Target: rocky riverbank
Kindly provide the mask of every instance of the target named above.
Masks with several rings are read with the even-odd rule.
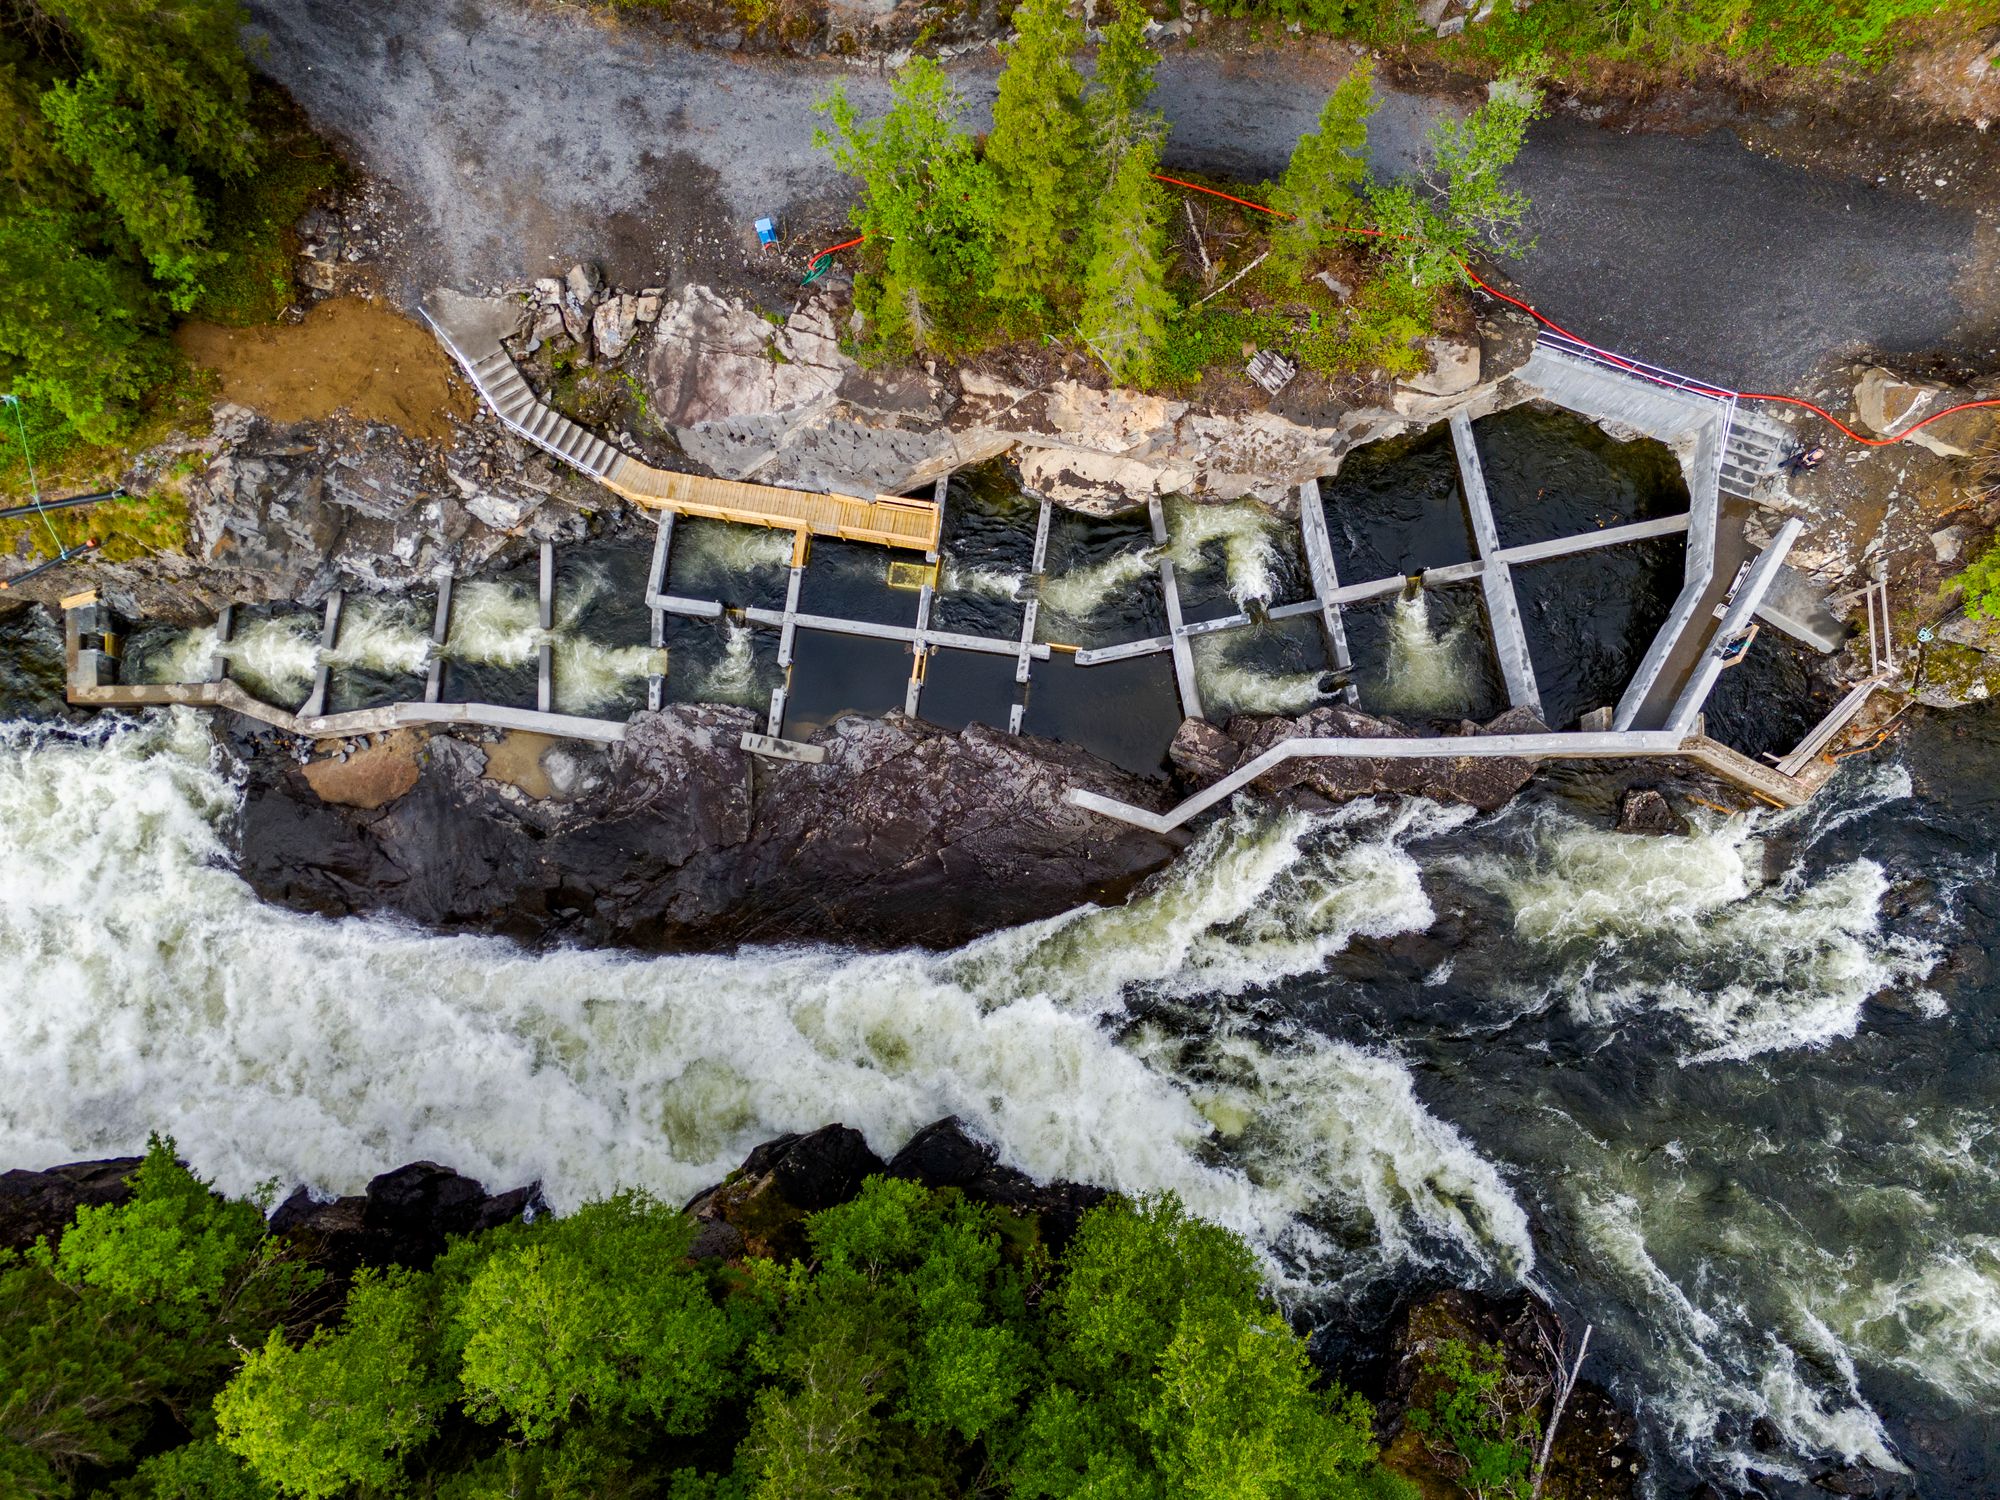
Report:
[[[1174,857],[1190,834],[1156,835],[1067,805],[1073,786],[1157,811],[1282,739],[1304,734],[1409,735],[1407,727],[1339,708],[1288,719],[1237,719],[1225,730],[1189,721],[1176,743],[1173,784],[1135,777],[1076,747],[972,725],[956,735],[895,712],[876,719],[845,715],[812,738],[827,754],[821,765],[760,761],[739,748],[742,734],[759,726],[748,709],[678,705],[632,718],[624,741],[606,747],[517,732],[398,732],[298,760],[288,740],[243,726],[231,742],[247,768],[238,847],[240,873],[264,899],[330,916],[389,911],[436,928],[655,950],[717,948],[748,942],[829,942],[863,948],[948,946],[1092,901],[1116,901]],[[1534,769],[1523,760],[1462,758],[1419,762],[1389,759],[1284,765],[1258,786],[1273,801],[1321,806],[1365,795],[1405,792],[1494,809],[1520,789]],[[1512,714],[1472,733],[1537,729]]]

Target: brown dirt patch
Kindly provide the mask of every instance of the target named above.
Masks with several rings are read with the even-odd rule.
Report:
[[[445,439],[451,435],[450,416],[469,421],[473,407],[468,393],[453,380],[450,361],[427,330],[383,305],[345,296],[319,303],[298,324],[235,329],[200,323],[183,324],[174,341],[193,362],[218,372],[223,399],[254,408],[280,423],[322,419],[343,411],[359,419],[386,422],[420,438]]]
[[[513,786],[535,799],[548,799],[554,795],[554,788],[543,762],[543,756],[558,741],[552,736],[521,731],[507,731],[498,741],[484,746],[487,759],[485,779]]]
[[[422,741],[407,730],[391,732],[380,743],[354,753],[344,761],[329,758],[311,762],[302,769],[306,780],[323,802],[367,810],[379,809],[413,789],[419,777],[418,754]]]

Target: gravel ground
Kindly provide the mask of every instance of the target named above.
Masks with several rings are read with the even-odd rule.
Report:
[[[394,274],[406,300],[435,284],[492,285],[597,258],[620,285],[761,279],[777,294],[784,281],[756,255],[750,220],[776,212],[800,235],[837,226],[845,186],[811,144],[815,100],[838,78],[864,112],[880,105],[887,87],[876,72],[694,51],[571,12],[486,0],[259,0],[251,6],[264,68],[397,193],[413,228]],[[1533,199],[1538,249],[1513,272],[1535,303],[1579,333],[1707,379],[1763,388],[1796,383],[1828,359],[1862,347],[1914,353],[1948,346],[1977,354],[1995,342],[1986,298],[1972,301],[1981,228],[1975,214],[1841,176],[1795,169],[1754,153],[1724,130],[1691,138],[1613,131],[1561,116],[1538,126],[1516,170]],[[1174,126],[1168,162],[1251,177],[1277,172],[1322,103],[1336,71],[1321,56],[1222,55],[1178,50],[1163,62],[1157,99]],[[1389,91],[1370,135],[1379,171],[1407,168],[1442,102]],[[958,63],[960,81],[982,117],[991,94],[991,58]]]

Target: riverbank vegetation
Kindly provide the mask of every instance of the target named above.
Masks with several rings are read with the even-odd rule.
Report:
[[[1224,16],[1274,20],[1382,47],[1434,44],[1443,59],[1504,68],[1531,54],[1543,57],[1558,77],[1582,76],[1607,64],[1665,78],[1687,77],[1705,68],[1728,65],[1755,75],[1779,68],[1813,69],[1832,64],[1878,65],[1927,36],[1925,27],[1941,22],[1975,28],[2000,22],[2000,5],[1993,0],[1539,0],[1534,4],[1459,4],[1455,10],[1421,0],[1220,0],[1215,9]],[[1432,29],[1455,13],[1467,21],[1455,34],[1439,38]]]
[[[156,1138],[123,1205],[80,1209],[65,1233],[0,1261],[0,1488],[17,1497],[113,1496],[128,1500],[664,1496],[666,1500],[968,1496],[1410,1500],[1418,1491],[1379,1463],[1370,1403],[1316,1373],[1303,1341],[1264,1296],[1249,1247],[1166,1198],[1110,1201],[1089,1213],[1059,1258],[1042,1246],[1036,1222],[902,1180],[871,1177],[855,1199],[805,1218],[803,1252],[789,1258],[692,1259],[695,1222],[636,1192],[453,1241],[433,1265],[365,1267],[335,1278],[265,1226],[263,1205],[216,1196]],[[1430,1382],[1438,1443],[1491,1494],[1514,1494],[1524,1474],[1533,1425],[1493,1428],[1487,1363],[1451,1348]]]
[[[1085,27],[1068,0],[1022,0],[998,85],[992,132],[980,143],[963,127],[964,101],[935,61],[915,57],[898,74],[887,113],[863,122],[838,85],[823,104],[830,124],[815,139],[861,187],[850,221],[863,237],[854,299],[865,325],[863,352],[881,361],[930,352],[961,356],[1019,338],[1067,342],[1087,350],[1116,381],[1143,386],[1187,386],[1264,348],[1328,377],[1377,372],[1411,375],[1427,364],[1422,340],[1455,317],[1467,257],[1521,255],[1527,200],[1504,179],[1540,103],[1535,59],[1525,59],[1469,117],[1444,120],[1432,131],[1420,180],[1380,184],[1367,170],[1367,123],[1377,104],[1370,67],[1359,63],[1328,99],[1317,130],[1304,135],[1280,181],[1251,188],[1270,213],[1212,196],[1201,201],[1204,220],[1225,205],[1213,257],[1190,205],[1179,235],[1180,204],[1157,174],[1168,127],[1149,105],[1156,55],[1146,38],[1147,12],[1134,0],[1111,9],[1088,83],[1079,64]]]
[[[55,469],[85,449],[129,441],[161,412],[179,413],[199,396],[168,336],[180,317],[234,324],[268,321],[293,300],[291,227],[310,202],[337,180],[341,166],[279,90],[253,82],[239,36],[246,17],[237,0],[183,0],[166,8],[87,0],[0,0],[0,116],[7,134],[0,184],[0,389],[21,398],[27,441],[43,468]],[[0,476],[10,489],[26,487],[21,432],[10,414],[0,441]]]

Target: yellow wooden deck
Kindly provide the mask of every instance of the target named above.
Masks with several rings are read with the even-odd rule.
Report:
[[[932,553],[939,548],[942,508],[930,501],[880,495],[871,500],[853,496],[805,491],[663,471],[627,456],[613,463],[600,482],[644,508],[671,510],[678,514],[781,529]]]

